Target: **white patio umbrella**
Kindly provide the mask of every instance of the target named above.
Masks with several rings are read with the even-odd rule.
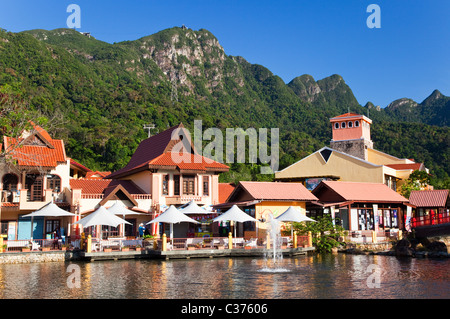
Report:
[[[81,224],[85,228],[92,226],[102,225],[116,227],[121,224],[130,224],[130,223],[108,211],[105,207],[101,206],[98,209],[86,217],[74,223],[75,224]]]
[[[23,216],[21,217],[31,217],[31,240],[33,240],[33,221],[34,217],[58,217],[73,216],[77,216],[74,214],[69,212],[62,209],[55,204],[52,201],[42,207],[34,212]]]
[[[127,208],[122,202],[118,201],[116,202],[115,202],[113,206],[109,207],[107,210],[115,215],[122,215],[122,217],[125,221],[125,216],[132,215],[142,215],[141,213],[135,212]]]
[[[316,222],[316,221],[302,214],[301,213],[298,209],[292,206],[290,206],[286,211],[279,216],[275,218],[277,220],[283,222]],[[293,228],[291,223],[291,235],[293,238]]]
[[[237,206],[233,205],[229,210],[224,213],[213,219],[213,222],[228,221],[241,222],[245,222],[250,221],[257,222],[257,219],[254,218],[249,215],[243,211]],[[234,227],[234,236],[236,239],[236,227]]]
[[[160,215],[151,221],[146,224],[158,223],[162,222],[163,223],[169,223],[170,225],[170,238],[172,241],[173,237],[173,224],[184,222],[194,223],[198,224],[199,222],[187,216],[176,208],[175,206],[171,205],[169,208]]]
[[[301,213],[298,209],[292,206],[290,206],[286,211],[276,218],[278,221],[287,222],[302,222],[306,221],[311,222],[316,222],[316,221],[302,214]]]

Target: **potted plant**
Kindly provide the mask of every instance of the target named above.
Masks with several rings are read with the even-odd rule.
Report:
[[[106,246],[103,250],[105,251],[103,252],[112,252],[112,248],[108,247],[107,249]]]
[[[129,251],[129,247],[122,246],[121,248],[121,252],[122,251],[124,252]]]
[[[142,246],[140,245],[136,245],[135,250],[138,251],[142,251]]]
[[[22,248],[22,252],[30,252],[31,250],[31,244],[27,244],[27,246],[23,247]]]

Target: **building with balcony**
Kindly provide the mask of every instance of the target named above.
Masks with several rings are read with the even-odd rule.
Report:
[[[275,173],[275,181],[302,182],[309,190],[313,190],[322,180],[376,183],[384,183],[396,192],[414,170],[429,171],[422,163],[417,163],[411,159],[396,157],[374,149],[370,134],[371,120],[365,116],[353,113],[346,113],[330,119],[332,131],[332,138],[330,142],[330,147],[324,147],[282,170]]]
[[[42,128],[32,123],[32,130],[24,131],[20,137],[14,138],[5,136],[1,145],[3,154],[7,154],[6,163],[2,163],[0,170],[1,214],[1,234],[12,240],[29,238],[31,231],[31,219],[20,217],[41,208],[52,200],[63,209],[70,210],[70,187],[69,183],[71,163],[65,152],[64,142],[62,140],[54,139]],[[33,233],[35,238],[42,238],[62,225],[62,219],[54,219],[34,218]]]
[[[189,139],[189,134],[181,123],[141,142],[127,165],[123,168],[105,177],[121,182],[130,181],[151,197],[151,212],[158,215],[171,205],[178,207],[193,201],[200,205],[210,206],[219,203],[219,173],[228,171],[229,167],[224,164],[214,161],[199,154]]]

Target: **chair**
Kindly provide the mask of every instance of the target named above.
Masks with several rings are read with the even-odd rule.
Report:
[[[256,248],[257,246],[257,238],[251,238],[249,241],[245,242],[245,246],[252,247],[252,248]]]
[[[244,245],[244,239],[242,238],[233,238],[232,243],[233,241],[233,245],[237,247],[238,246],[243,247]]]
[[[225,245],[224,240],[221,238],[216,238],[212,239],[210,244],[212,249],[217,248],[221,248],[223,249]]]
[[[37,242],[31,241],[31,246],[32,244],[31,249],[32,251],[37,250],[39,250],[40,246]]]

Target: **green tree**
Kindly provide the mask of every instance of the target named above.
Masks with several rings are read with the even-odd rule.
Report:
[[[400,188],[400,192],[405,198],[409,198],[411,191],[416,190],[420,190],[422,189],[429,184],[430,184],[431,179],[429,174],[425,171],[423,171],[415,170],[415,171],[411,173],[409,177],[405,182]]]
[[[339,240],[344,234],[345,229],[338,225],[333,225],[333,223],[330,215],[325,215],[325,216],[317,218],[316,222],[298,223],[293,223],[293,227],[295,232],[300,235],[306,235],[310,231],[312,234],[313,241],[313,245],[317,252],[321,253],[326,252],[331,252],[332,248],[338,247],[344,243]]]

